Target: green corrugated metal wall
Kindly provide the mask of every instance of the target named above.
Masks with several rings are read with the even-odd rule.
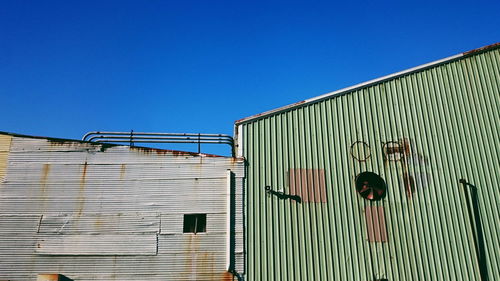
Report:
[[[246,191],[246,280],[373,280],[386,278],[390,280],[481,280],[474,244],[473,232],[468,215],[464,190],[458,179],[464,178],[478,187],[479,204],[484,234],[489,280],[500,280],[500,58],[499,48],[493,48],[347,93],[238,124],[242,133],[243,154],[248,163]],[[265,186],[289,192],[288,169],[325,169],[327,203],[299,203],[289,199],[281,199],[265,192]],[[384,200],[374,202],[363,199],[355,190],[354,181],[356,175],[363,171],[374,171],[386,180],[388,191]],[[366,206],[384,206],[388,242],[369,242],[364,211]],[[391,141],[409,143],[410,153],[404,157],[405,161],[384,160],[383,144]],[[359,162],[350,155],[350,146],[357,141],[364,141],[370,146],[371,156],[366,162]],[[413,177],[415,192],[409,196],[403,178],[405,172]]]

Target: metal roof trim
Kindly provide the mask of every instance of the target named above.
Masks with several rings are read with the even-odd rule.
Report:
[[[349,92],[370,86],[392,79],[437,66],[442,64],[451,62],[456,60],[500,47],[500,42],[485,46],[438,60],[401,71],[364,82],[351,86],[334,91],[318,96],[298,102],[261,113],[244,118],[235,121],[235,125],[246,123],[275,114],[301,106],[324,100],[330,98],[343,95]]]

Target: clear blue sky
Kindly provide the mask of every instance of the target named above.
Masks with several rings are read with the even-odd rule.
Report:
[[[451,1],[447,2],[405,1],[346,1],[160,1],[39,1],[5,0],[0,2],[0,130],[17,133],[79,139],[85,132],[93,130],[224,133],[231,134],[235,120],[425,63],[500,41],[500,1]]]

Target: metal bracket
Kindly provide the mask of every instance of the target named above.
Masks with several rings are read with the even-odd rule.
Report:
[[[276,191],[271,188],[271,186],[265,186],[265,190],[266,194],[270,195],[274,195],[278,197],[280,199],[290,199],[295,201],[299,203],[302,203],[302,200],[300,196],[296,195],[285,194],[283,190],[283,189]]]

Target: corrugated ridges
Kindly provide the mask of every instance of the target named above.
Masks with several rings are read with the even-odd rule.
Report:
[[[247,280],[374,280],[380,278],[391,280],[479,280],[479,267],[475,252],[471,225],[468,220],[465,198],[459,179],[464,178],[478,187],[480,211],[483,221],[487,263],[490,280],[500,279],[500,229],[498,224],[500,200],[498,196],[500,148],[497,143],[500,138],[500,52],[498,47],[382,82],[336,96],[240,124],[242,154],[248,161],[246,200],[248,213],[246,218]],[[327,204],[299,204],[291,200],[281,199],[265,192],[265,185],[288,192],[287,173],[291,169],[326,169]],[[363,171],[372,171],[379,174],[386,180],[388,187],[387,197],[383,201],[371,202],[359,197],[354,188],[354,176]],[[368,241],[364,209],[373,206],[384,206],[388,237],[388,243],[372,243]],[[389,161],[384,159],[383,145],[388,142],[396,142],[408,146],[404,161]],[[350,155],[350,146],[357,141],[364,141],[370,145],[372,157],[364,162],[359,162]],[[414,180],[409,194],[404,174],[412,176]]]
[[[242,188],[244,173],[243,160],[233,158],[190,155],[169,151],[154,152],[123,146],[106,146],[86,142],[70,141],[54,141],[50,139],[14,136],[10,146],[5,180],[0,185],[0,275],[0,279],[19,280],[35,280],[38,273],[60,273],[77,280],[232,280],[231,274],[227,273],[227,170],[234,172],[236,189],[235,248],[237,269],[242,271],[243,261]],[[182,234],[184,213],[207,213],[207,233]]]

